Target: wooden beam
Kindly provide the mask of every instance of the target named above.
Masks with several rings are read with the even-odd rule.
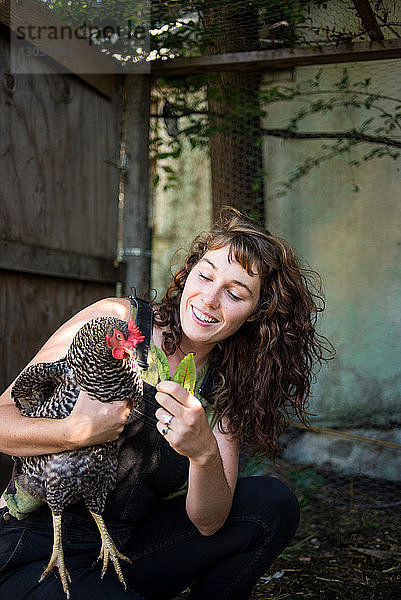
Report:
[[[211,72],[237,70],[248,70],[287,69],[299,66],[328,64],[401,58],[401,39],[393,39],[380,42],[362,42],[339,45],[329,45],[316,48],[279,49],[275,50],[255,51],[196,57],[152,61],[151,66],[151,72],[154,77],[159,77],[179,75],[188,75],[203,72]]]
[[[118,85],[118,77],[122,72],[118,65],[107,57],[101,54],[85,40],[72,36],[70,40],[67,32],[66,39],[50,40],[41,38],[35,41],[28,36],[27,23],[32,29],[33,37],[38,37],[38,31],[48,31],[47,27],[56,27],[55,31],[61,32],[67,26],[58,17],[36,0],[23,0],[20,5],[14,0],[12,6],[8,1],[0,0],[0,22],[4,24],[13,32],[11,42],[16,53],[20,47],[22,53],[26,47],[36,48],[39,52],[43,52],[43,60],[55,62],[62,73],[66,70],[73,73],[107,97],[112,98]],[[17,34],[21,37],[21,31],[26,35],[26,39],[22,40],[17,39]],[[19,27],[25,28],[18,32]]]
[[[115,265],[112,259],[84,255],[77,252],[57,249],[39,247],[19,242],[1,240],[0,245],[0,269],[55,277],[104,283],[114,283],[125,280],[125,264],[121,263]]]
[[[377,21],[373,10],[368,0],[353,0],[355,7],[360,18],[371,40],[374,41],[384,40],[384,34],[379,26]]]

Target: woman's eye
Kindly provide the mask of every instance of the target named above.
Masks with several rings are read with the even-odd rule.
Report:
[[[242,301],[243,299],[244,298],[240,297],[228,290],[228,294],[233,300],[238,301]]]
[[[207,281],[211,281],[211,278],[210,278],[206,275],[200,272],[198,274],[200,278]]]

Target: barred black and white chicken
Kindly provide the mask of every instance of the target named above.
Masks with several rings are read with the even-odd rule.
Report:
[[[49,363],[41,363],[30,366],[18,377],[12,389],[12,396],[21,413],[29,417],[65,418],[71,413],[82,387],[92,398],[105,402],[122,399],[131,399],[134,408],[142,400],[143,384],[140,370],[135,357],[135,347],[145,339],[131,317],[128,323],[117,318],[101,317],[87,323],[77,332],[64,359]],[[103,557],[103,577],[110,558],[120,581],[126,587],[119,560],[130,561],[117,550],[102,517],[107,495],[116,486],[117,462],[117,442],[109,442],[104,444],[46,455],[19,458],[16,481],[17,487],[40,501],[46,502],[52,511],[54,539],[52,555],[40,581],[57,566],[65,594],[69,598],[68,582],[70,577],[65,565],[62,543],[61,523],[63,508],[82,499],[92,515],[100,532],[102,543],[99,559]]]

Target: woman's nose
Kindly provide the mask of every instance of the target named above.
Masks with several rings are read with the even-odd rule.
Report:
[[[206,294],[205,292],[202,296],[201,299],[205,307],[217,308],[219,305],[219,290],[214,288],[215,289],[209,289]]]

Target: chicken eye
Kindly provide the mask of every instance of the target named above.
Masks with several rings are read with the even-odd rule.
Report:
[[[123,339],[123,337],[121,333],[120,332],[116,332],[115,336],[118,341],[122,341]]]

